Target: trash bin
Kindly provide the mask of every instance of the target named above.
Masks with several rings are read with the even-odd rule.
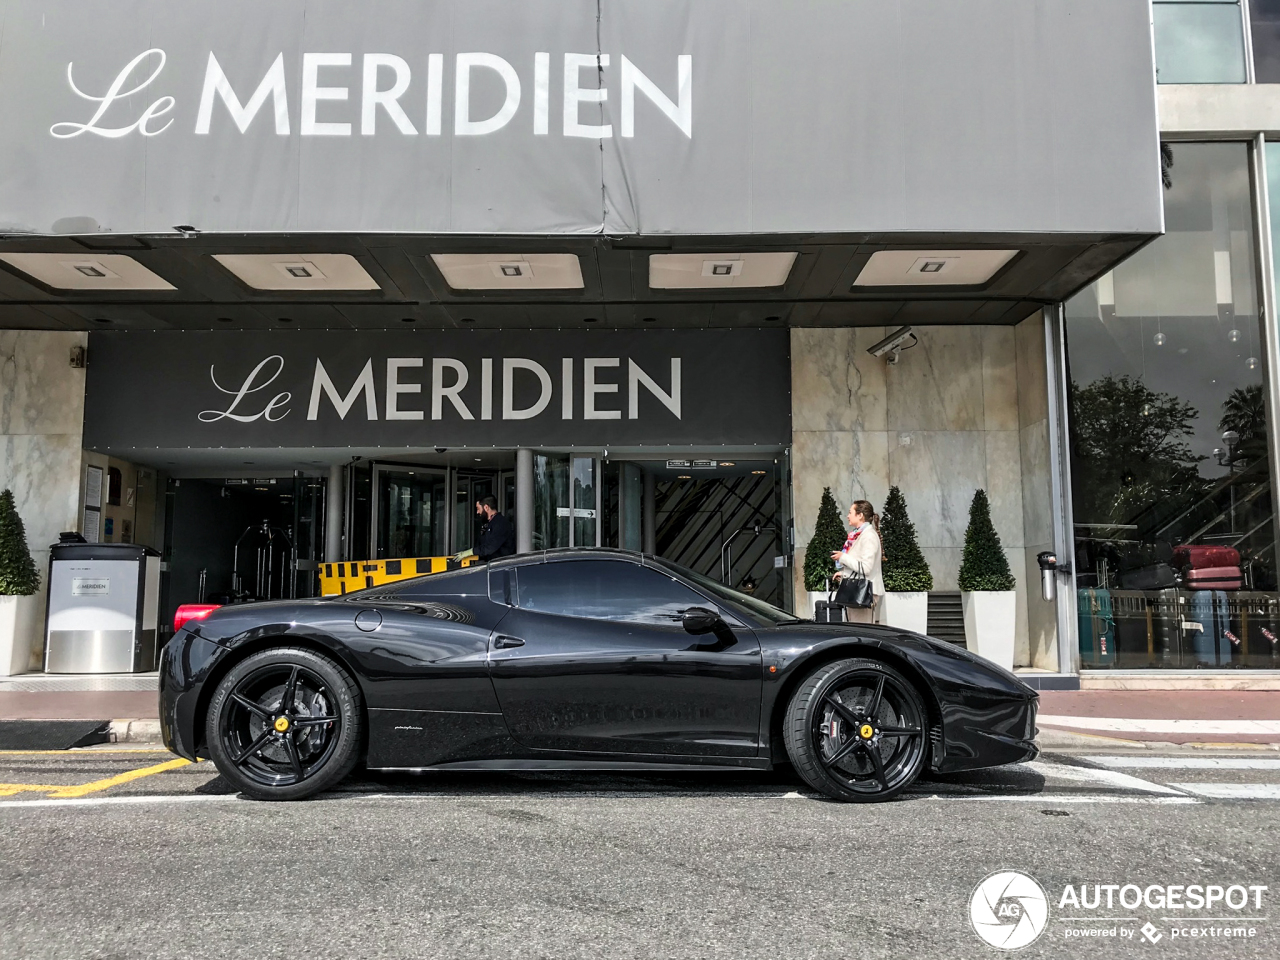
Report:
[[[160,557],[154,549],[134,544],[91,543],[59,543],[51,547],[44,672],[85,674],[146,672],[155,669],[159,605]]]

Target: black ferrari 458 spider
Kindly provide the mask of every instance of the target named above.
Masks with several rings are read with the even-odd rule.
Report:
[[[212,758],[224,778],[250,797],[299,800],[332,787],[362,762],[371,770],[619,770],[766,769],[789,762],[803,780],[832,799],[881,802],[900,794],[925,768],[946,773],[1035,758],[1036,693],[1007,671],[950,644],[885,626],[807,622],[660,558],[617,550],[553,550],[317,600],[261,603],[179,611],[186,620],[162,654],[159,709],[165,744],[183,758]]]

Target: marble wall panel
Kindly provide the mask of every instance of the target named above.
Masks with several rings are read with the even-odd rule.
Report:
[[[984,433],[986,465],[986,485],[993,523],[1005,547],[1022,547],[1024,543],[1024,507],[1019,434],[1015,430],[1005,431],[992,431]]]
[[[1043,313],[1037,312],[1014,327],[1016,350],[1019,425],[1023,427],[1048,418],[1049,406],[1044,324]]]
[[[9,488],[13,490],[18,511],[23,521],[29,545],[33,553],[57,542],[59,532],[78,529],[81,462],[81,435],[0,435],[0,490]]]
[[[1022,499],[1024,538],[1026,543],[1051,543],[1053,538],[1051,474],[1050,469],[1050,456],[1047,420],[1041,420],[1022,429],[1019,433],[1019,449],[1022,473]]]
[[[984,430],[1016,430],[1018,426],[1018,404],[1019,384],[1016,357],[1015,333],[1012,327],[981,327],[982,341],[982,370]]]
[[[1052,549],[1051,544],[1046,542],[1029,546],[1025,549],[1024,576],[1027,584],[1028,606],[1027,613],[1028,655],[1025,663],[1035,668],[1058,671],[1057,636],[1057,602],[1045,602],[1041,597],[1039,580],[1040,574],[1037,556],[1042,551]]]
[[[870,356],[865,350],[884,336],[884,328],[840,328],[830,329],[792,328],[791,335],[793,429],[798,431],[853,430],[881,431],[885,429],[886,398],[884,362]]]
[[[889,434],[889,474],[891,482],[900,488],[906,500],[922,547],[962,547],[968,519],[968,513],[974,490],[987,486],[987,460],[985,434],[979,431],[914,431]]]
[[[1029,594],[1032,589],[1036,590],[1037,594],[1032,598],[1039,602],[1038,596],[1038,582],[1029,582],[1027,577],[1023,575],[1024,548],[1010,548],[1006,546],[1005,552],[1011,570],[1016,580],[1017,609],[1015,627],[1014,667],[1031,665],[1029,645],[1028,616]]]
[[[61,331],[0,331],[0,435],[59,434],[78,434],[82,431],[85,369],[71,369],[69,360],[72,347],[86,345],[87,334]]]
[[[971,431],[984,429],[983,370],[983,328],[967,326],[923,327],[918,329],[919,342],[916,347],[904,351],[898,364],[886,367],[889,430],[906,431],[929,430]]]
[[[922,551],[933,575],[935,591],[958,591],[958,575],[963,556],[963,547],[922,547]]]

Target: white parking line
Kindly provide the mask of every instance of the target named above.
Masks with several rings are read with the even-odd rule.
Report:
[[[1114,732],[1145,733],[1167,733],[1191,735],[1212,734],[1219,735],[1226,734],[1259,735],[1280,734],[1280,720],[1214,720],[1110,718],[1044,715],[1037,718],[1037,723],[1042,725]]]
[[[1064,804],[1137,804],[1160,805],[1196,805],[1203,802],[1195,797],[1182,795],[1172,796],[1153,796],[1098,794],[1056,795],[1048,793],[1006,796],[996,795],[972,796],[937,795],[921,798],[930,800],[961,801],[973,800],[988,802],[992,801],[1009,802],[1036,802],[1052,806]]]
[[[1206,797],[1217,799],[1280,800],[1280,784],[1270,783],[1179,783],[1173,785],[1184,791]]]
[[[1280,770],[1280,759],[1245,757],[1186,757],[1164,756],[1083,756],[1079,759],[1111,768],[1152,769],[1201,769],[1246,770]]]
[[[1032,761],[1023,765],[1047,778],[1095,784],[1104,784],[1108,786],[1159,794],[1181,795],[1181,791],[1127,774],[1113,770],[1078,767],[1040,761]]]

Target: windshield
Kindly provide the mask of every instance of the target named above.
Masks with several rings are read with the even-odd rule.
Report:
[[[796,617],[770,604],[730,588],[725,585],[677,564],[655,557],[650,559],[656,564],[668,568],[714,597],[717,600],[770,624],[777,624],[799,622]]]

